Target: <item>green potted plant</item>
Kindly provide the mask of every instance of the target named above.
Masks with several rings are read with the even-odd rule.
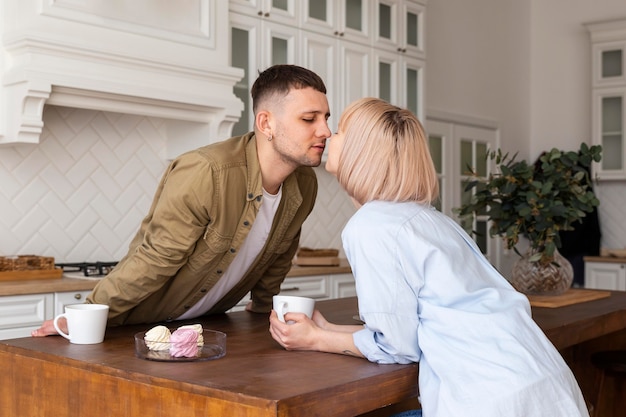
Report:
[[[572,281],[571,264],[557,252],[560,245],[559,231],[572,230],[574,225],[600,204],[590,186],[590,167],[593,161],[599,162],[601,158],[601,146],[592,146],[582,143],[578,152],[553,149],[542,154],[534,165],[522,160],[516,160],[517,153],[511,157],[499,149],[487,152],[486,157],[495,162],[496,171],[485,178],[479,178],[475,172],[464,190],[474,191],[470,201],[455,210],[462,218],[480,213],[486,215],[490,223],[489,232],[491,237],[498,236],[502,238],[507,249],[512,249],[522,257],[514,266],[511,281],[517,289],[528,294],[558,294],[568,289]],[[523,255],[516,249],[521,236],[528,238],[529,250]],[[569,276],[564,283],[552,275],[564,273]]]

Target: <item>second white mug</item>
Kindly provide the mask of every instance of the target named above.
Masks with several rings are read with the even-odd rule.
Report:
[[[295,296],[275,295],[273,298],[273,308],[276,312],[280,321],[285,322],[284,316],[286,313],[293,312],[304,313],[311,319],[314,310],[315,300],[311,298]]]

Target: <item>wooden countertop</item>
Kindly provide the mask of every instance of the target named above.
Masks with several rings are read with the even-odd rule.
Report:
[[[8,281],[0,282],[0,296],[19,295],[60,292],[81,291],[91,291],[96,284],[98,280],[68,278],[62,278],[58,279],[26,280]]]
[[[98,281],[97,279],[62,278],[60,279],[26,280],[6,281],[0,282],[0,296],[13,295],[77,291],[91,291]],[[287,278],[294,277],[351,273],[351,269],[346,259],[341,259],[339,266],[313,266],[309,267],[297,266],[293,266],[289,273],[287,274]]]
[[[626,263],[626,258],[621,257],[605,256],[587,256],[583,258],[585,262],[595,262],[616,263]]]
[[[150,325],[108,328],[103,343],[91,345],[73,345],[61,337],[25,338],[0,341],[0,402],[5,415],[25,417],[45,415],[63,416],[67,415],[110,416],[242,416],[255,417],[354,416],[404,401],[417,400],[418,364],[398,365],[381,365],[359,358],[341,355],[306,351],[286,351],[272,339],[268,331],[267,315],[242,311],[196,319],[206,328],[227,333],[226,356],[213,361],[180,363],[149,361],[135,357],[133,338],[134,333],[149,329]],[[337,323],[356,324],[352,317],[357,313],[356,298],[320,301],[317,306],[329,320]],[[173,328],[190,321],[168,324]]]
[[[288,278],[291,277],[309,276],[318,275],[326,275],[347,273],[351,273],[351,268],[348,263],[346,259],[340,259],[340,266],[303,266],[293,265],[292,268],[287,275]]]
[[[315,352],[286,351],[273,341],[267,330],[267,315],[238,312],[199,319],[204,328],[227,332],[227,356],[214,361],[189,363],[166,363],[147,361],[134,356],[132,335],[147,326],[125,326],[107,329],[104,343],[93,345],[72,345],[61,337],[11,339],[0,342],[0,401],[8,414],[26,417],[44,415],[87,415],[94,416],[127,415],[182,415],[198,417],[209,415],[245,415],[251,417],[288,416],[352,416],[391,404],[416,399],[418,365],[377,365],[358,358]],[[595,351],[621,347],[605,344],[626,330],[626,292],[612,292],[609,297],[558,308],[532,308],[533,317],[555,346],[566,353],[587,398],[594,402],[595,380],[587,348],[592,343]],[[355,297],[319,302],[318,307],[330,321],[350,325],[357,308]],[[586,368],[591,374],[581,373]]]
[[[532,314],[533,318],[556,347],[560,350],[612,333],[626,329],[626,292],[618,291],[610,291],[610,297],[554,308],[544,307],[532,307]],[[593,290],[575,290],[571,291],[595,291]]]

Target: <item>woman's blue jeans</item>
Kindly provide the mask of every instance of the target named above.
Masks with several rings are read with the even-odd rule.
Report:
[[[413,410],[405,411],[394,415],[391,417],[422,417],[422,413],[420,409],[416,409],[418,410]]]

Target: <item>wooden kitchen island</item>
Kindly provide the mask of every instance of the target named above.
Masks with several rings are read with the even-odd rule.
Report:
[[[152,326],[129,326],[107,329],[104,343],[93,345],[73,345],[60,336],[41,338],[23,338],[0,341],[0,416],[22,417],[39,416],[141,417],[272,416],[353,416],[406,400],[416,399],[418,365],[376,365],[360,358],[315,352],[287,352],[270,337],[268,315],[243,312],[215,316],[207,319],[170,323],[169,327],[174,328],[184,323],[201,322],[205,329],[218,330],[227,333],[227,352],[225,357],[213,361],[177,363],[149,361],[135,357],[133,335]],[[318,302],[317,306],[330,320],[340,323],[355,324],[353,317],[357,313],[356,298]]]
[[[104,343],[96,345],[72,345],[60,337],[11,339],[0,343],[0,415],[25,417],[82,415],[97,416],[184,416],[353,416],[381,408],[389,404],[416,401],[418,365],[377,365],[358,358],[314,352],[287,352],[269,336],[267,316],[238,312],[200,320],[205,328],[227,332],[227,354],[223,358],[208,362],[170,363],[148,361],[134,357],[133,334],[145,330],[147,326],[131,326],[108,329]],[[572,366],[587,398],[594,395],[595,373],[588,361],[591,351],[607,347],[616,348],[626,342],[626,292],[612,292],[610,297],[558,308],[533,308],[534,318]],[[357,312],[355,298],[319,302],[318,307],[331,321],[349,324]],[[175,327],[183,323],[174,323],[169,327]]]

